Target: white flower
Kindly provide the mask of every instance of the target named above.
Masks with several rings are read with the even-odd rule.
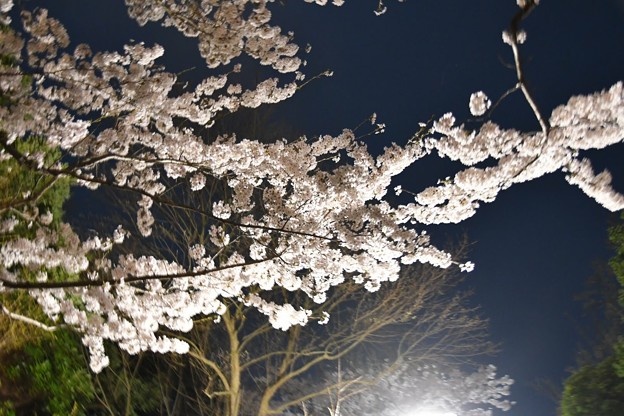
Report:
[[[387,11],[387,7],[380,1],[378,5],[378,7],[374,12],[376,16],[380,16],[386,13]]]
[[[519,30],[516,37],[518,43],[520,44],[524,44],[525,43],[527,38],[527,34],[525,30]]]
[[[191,190],[194,191],[198,191],[204,188],[204,187],[206,183],[206,178],[202,173],[196,172],[190,179]]]
[[[502,39],[505,44],[512,45],[513,42],[511,33],[507,30],[504,30],[502,33]]]
[[[465,263],[459,265],[460,271],[465,272],[471,272],[474,270],[475,264],[472,262],[469,261]]]
[[[506,30],[502,32],[502,39],[504,43],[509,45],[513,45],[514,41],[514,37],[512,33],[507,30]],[[526,31],[522,30],[520,30],[516,33],[515,38],[517,44],[524,44],[527,38],[527,34]]]
[[[228,245],[230,241],[230,237],[221,226],[211,226],[209,233],[209,239],[215,246],[219,247],[223,247]]]
[[[52,223],[53,218],[53,214],[49,211],[47,211],[47,212],[39,217],[40,222],[44,225],[48,225]]]
[[[204,245],[200,244],[195,244],[189,248],[189,255],[193,260],[197,261],[201,260],[204,256],[206,252],[206,249]]]
[[[231,209],[229,205],[226,205],[223,201],[219,201],[214,203],[213,202],[212,211],[212,215],[217,218],[222,219],[226,219],[230,218],[231,214]]]
[[[249,252],[250,250],[250,257],[254,260],[262,260],[266,255],[266,247],[257,243],[254,242],[250,247]]]
[[[13,0],[0,0],[0,12],[5,13],[7,13],[12,9],[13,5]]]
[[[13,217],[10,217],[0,223],[0,233],[9,233],[13,232],[14,228],[19,224],[19,221]]]
[[[481,91],[473,93],[470,97],[469,106],[472,115],[476,116],[480,116],[484,114],[491,106],[491,102],[486,95]]]
[[[324,325],[328,323],[329,322],[330,314],[324,311],[322,313],[322,317],[318,322],[319,325]]]
[[[128,232],[124,230],[122,226],[120,225],[114,230],[113,235],[113,242],[116,244],[122,244],[128,234]]]

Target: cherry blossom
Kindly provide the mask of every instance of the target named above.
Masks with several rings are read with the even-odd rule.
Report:
[[[146,351],[185,353],[189,346],[177,338],[160,335],[159,330],[190,331],[194,317],[224,314],[224,299],[235,299],[260,310],[278,330],[305,324],[313,318],[324,323],[326,316],[312,317],[309,311],[267,301],[262,294],[277,287],[301,292],[321,304],[331,288],[350,278],[372,291],[399,277],[400,266],[418,262],[470,271],[473,263],[458,264],[450,254],[434,246],[425,229],[429,224],[458,223],[475,214],[481,203],[490,202],[513,184],[532,180],[554,171],[566,171],[568,180],[610,210],[624,209],[624,197],[611,188],[609,173],[594,174],[589,161],[578,156],[584,150],[605,148],[624,139],[623,83],[592,95],[575,97],[553,111],[547,127],[538,133],[507,130],[488,120],[477,131],[458,124],[450,112],[434,122],[428,137],[420,136],[403,145],[389,144],[380,155],[372,155],[351,129],[338,134],[269,143],[224,134],[207,141],[204,135],[219,114],[286,100],[297,91],[300,75],[293,75],[302,64],[292,35],[271,24],[270,0],[186,1],[125,0],[130,14],[141,24],[156,20],[198,40],[200,52],[213,72],[198,83],[180,88],[178,76],[156,64],[165,51],[161,46],[129,43],[122,52],[94,52],[84,43],[69,51],[69,37],[62,25],[44,10],[22,13],[21,29],[16,21],[0,33],[0,53],[4,57],[0,77],[1,95],[11,104],[0,106],[0,157],[49,178],[68,178],[92,193],[103,187],[133,195],[136,230],[97,230],[97,235],[82,239],[66,222],[54,228],[49,214],[35,211],[36,195],[18,195],[11,207],[3,208],[0,232],[7,237],[0,250],[0,280],[3,290],[28,290],[52,320],[75,327],[92,354],[91,367],[96,373],[108,364],[102,341],[111,340],[130,353]],[[194,213],[208,221],[208,240],[189,242],[190,264],[178,258],[157,258],[146,253],[119,255],[115,249],[131,238],[150,238],[161,207]],[[419,160],[434,153],[460,162],[467,167],[448,179],[414,194],[413,202],[393,205],[385,199],[394,178]],[[231,80],[241,67],[232,64],[243,52],[280,75],[260,81],[249,90]],[[63,159],[47,164],[42,153],[21,153],[17,144],[31,136],[42,137],[49,148],[61,150]],[[175,189],[185,187],[193,193],[206,192],[207,183],[220,185],[208,206],[198,207],[176,198]],[[49,281],[44,271],[36,282],[23,280],[21,271],[38,271],[61,267],[74,277],[67,282]],[[478,94],[470,102],[474,114],[483,113],[490,103],[486,96]],[[0,0],[0,21],[8,25],[12,1]],[[8,237],[19,224],[32,228],[34,237]],[[397,196],[408,185],[394,187]],[[385,127],[371,119],[378,132]]]
[[[485,94],[481,91],[472,94],[470,98],[469,106],[471,114],[475,116],[480,116],[484,114],[491,106],[491,102]]]

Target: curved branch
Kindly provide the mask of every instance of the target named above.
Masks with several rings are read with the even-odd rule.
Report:
[[[538,0],[523,0],[519,2],[520,10],[514,15],[505,39],[512,49],[515,65],[516,75],[518,82],[516,88],[521,89],[534,114],[538,121],[545,136],[547,136],[550,129],[549,123],[543,115],[528,88],[525,80],[523,67],[518,45],[524,41],[519,37],[524,36],[520,28],[520,24],[531,12],[538,5]]]

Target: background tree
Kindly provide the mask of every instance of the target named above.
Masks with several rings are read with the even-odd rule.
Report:
[[[611,227],[609,231],[610,240],[615,249],[615,254],[609,263],[620,284],[619,297],[620,306],[624,308],[624,224],[621,220],[619,223]],[[620,378],[624,378],[624,331],[620,332],[620,337],[615,347],[615,354],[616,356],[614,365],[617,373]],[[620,308],[620,319],[624,318],[622,310]],[[621,215],[621,219],[624,219],[624,211]]]
[[[604,271],[601,279],[606,282],[596,296],[596,289],[601,286],[593,283],[594,292],[585,295],[585,304],[599,316],[599,324],[592,323],[594,338],[589,350],[582,352],[579,358],[579,366],[565,382],[561,402],[562,416],[616,415],[624,412],[624,374],[621,370],[622,366],[621,346],[624,333],[622,325],[623,311],[622,297],[624,281],[623,276],[624,230],[621,221],[609,228],[609,236],[616,253],[609,263],[611,270]]]
[[[0,406],[2,414],[82,414],[85,403],[94,395],[90,377],[77,336],[66,329],[51,332],[48,326],[52,324],[34,299],[23,292],[0,293],[0,332],[3,336],[0,340]],[[53,180],[23,167],[13,159],[0,160],[0,220],[3,224],[0,239],[3,245],[10,241],[35,237],[40,226],[59,227],[63,204],[69,195],[70,180],[66,178],[57,178]],[[46,148],[45,141],[35,137],[19,143],[18,150],[25,153],[43,153],[45,164],[59,159],[60,151]],[[44,270],[51,280],[68,281],[72,278],[60,267]],[[17,272],[24,281],[36,281],[41,269],[20,268]],[[25,210],[21,210],[26,204],[14,203],[19,195],[26,195],[30,206]],[[33,322],[43,322],[43,324],[33,326]],[[26,77],[22,82],[27,85],[29,81]],[[11,105],[6,101],[1,105]]]
[[[576,371],[566,380],[561,407],[563,416],[578,416],[598,414],[608,416],[620,415],[624,410],[624,380],[615,372],[615,357],[610,357],[595,365],[583,367]]]

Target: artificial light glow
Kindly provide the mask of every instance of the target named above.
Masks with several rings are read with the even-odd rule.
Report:
[[[424,408],[417,410],[414,412],[409,414],[409,416],[457,416],[457,414],[450,412],[429,408]]]

